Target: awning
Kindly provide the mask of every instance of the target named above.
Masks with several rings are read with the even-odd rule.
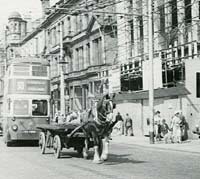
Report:
[[[163,88],[155,89],[154,92],[154,98],[160,98],[176,96],[181,96],[190,94],[190,92],[183,86],[179,86],[177,87],[167,88]],[[117,94],[116,95],[115,99],[117,103],[126,101],[129,102],[133,101],[134,100],[148,99],[149,97],[149,91],[139,91],[137,92],[124,92]]]

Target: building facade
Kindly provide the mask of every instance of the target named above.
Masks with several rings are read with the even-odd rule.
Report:
[[[148,50],[149,46],[148,15],[148,0],[107,0],[109,1],[97,0],[88,1],[80,0],[59,0],[51,9],[49,0],[41,0],[43,15],[41,23],[31,33],[25,33],[26,24],[19,14],[15,14],[16,18],[9,18],[9,26],[16,29],[11,33],[13,38],[15,37],[15,43],[8,43],[7,54],[13,55],[11,47],[16,49],[15,55],[18,56],[18,46],[20,56],[45,56],[50,63],[51,69],[52,115],[61,109],[62,100],[64,100],[66,113],[72,110],[83,110],[91,107],[94,99],[106,92],[117,93],[116,99],[117,103],[117,111],[121,112],[124,117],[127,112],[132,117],[136,136],[148,134],[147,118],[149,118],[149,105],[148,96],[150,71],[149,70]],[[200,14],[199,10],[200,4],[198,0],[153,0],[153,16],[154,80],[155,110],[160,110],[162,117],[166,119],[169,124],[174,112],[178,109],[182,110],[190,127],[190,136],[194,137],[191,132],[195,125],[200,124],[200,74],[199,46],[200,28],[199,24]],[[13,20],[21,23],[18,29],[13,24]],[[64,75],[64,86],[62,83],[62,75]]]
[[[199,95],[199,62],[199,20],[200,14],[199,9],[200,5],[199,1],[193,0],[154,0],[152,5],[153,7],[153,26],[154,70],[154,107],[161,112],[162,118],[166,119],[169,125],[175,110],[182,110],[189,124],[190,129],[189,133],[190,137],[195,137],[191,132],[200,122],[199,106],[200,102]],[[148,0],[128,0],[119,3],[117,6],[117,12],[127,14],[117,16],[118,38],[118,58],[119,63],[118,67],[120,72],[120,87],[121,95],[118,95],[118,110],[123,111],[123,115],[128,112],[133,119],[135,131],[139,135],[143,135],[148,133],[147,119],[150,113],[149,108],[148,92],[149,88],[149,75],[150,75],[148,55]]]
[[[114,16],[111,16],[104,13],[93,13],[90,10],[86,11],[85,7],[98,9],[98,5],[103,5],[104,1],[89,1],[87,2],[82,0],[66,1],[62,0],[58,2],[50,9],[50,0],[41,0],[43,12],[43,20],[41,24],[31,32],[19,40],[18,46],[20,50],[20,56],[24,57],[33,56],[45,56],[50,63],[51,69],[51,83],[52,105],[52,115],[61,110],[61,99],[64,98],[65,104],[65,111],[66,113],[72,110],[83,110],[91,107],[95,98],[100,96],[104,93],[108,91],[109,81],[109,70],[117,57],[117,49],[108,50],[111,45],[117,46],[116,27],[116,21]],[[101,9],[105,11],[115,11],[115,7],[107,6]],[[64,86],[61,83],[61,73],[64,73]],[[64,95],[60,94],[64,88]],[[23,21],[20,15],[20,22]],[[79,6],[81,10],[77,10]],[[14,53],[18,53],[16,49]],[[8,33],[6,38],[9,38]],[[8,44],[12,44],[10,41]]]

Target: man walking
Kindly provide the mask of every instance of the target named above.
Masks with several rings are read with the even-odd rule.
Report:
[[[125,135],[128,136],[126,135],[134,136],[133,131],[133,125],[132,120],[127,112],[125,120]]]
[[[119,124],[118,127],[119,130],[121,135],[125,134],[124,133],[124,126],[123,122],[124,124],[123,119],[119,111],[116,116],[116,120],[119,122],[116,124]]]

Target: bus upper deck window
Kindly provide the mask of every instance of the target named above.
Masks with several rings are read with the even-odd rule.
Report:
[[[47,77],[47,67],[45,66],[32,66],[32,76],[36,76]]]

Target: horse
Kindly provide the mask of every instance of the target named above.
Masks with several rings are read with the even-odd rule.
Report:
[[[115,95],[114,94],[111,98],[108,94],[102,97],[102,99],[97,102],[97,106],[89,110],[87,115],[87,119],[82,126],[82,130],[83,130],[87,137],[86,136],[87,139],[92,138],[93,139],[94,147],[94,155],[93,162],[96,163],[101,163],[106,160],[108,159],[109,142],[110,138],[110,134],[114,125],[118,122],[117,120],[113,121],[113,110],[116,106],[115,102],[114,104],[114,99]],[[85,147],[83,153],[84,157],[88,157],[88,147]],[[87,140],[85,145],[87,146]]]

